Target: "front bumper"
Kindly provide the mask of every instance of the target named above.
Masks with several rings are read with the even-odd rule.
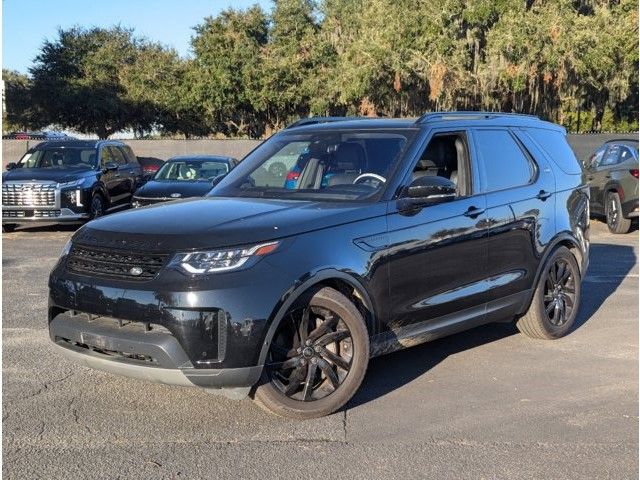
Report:
[[[89,219],[89,213],[77,213],[68,208],[27,207],[19,206],[2,206],[2,224],[9,224],[34,223],[76,223],[83,222]]]
[[[75,314],[69,310],[54,316],[49,325],[50,338],[59,352],[71,360],[84,366],[124,376],[165,384],[183,386],[199,386],[213,393],[220,393],[231,398],[241,398],[247,395],[251,387],[259,380],[262,370],[262,366],[218,369],[196,369],[175,337],[164,327],[154,324],[143,324],[84,314]]]

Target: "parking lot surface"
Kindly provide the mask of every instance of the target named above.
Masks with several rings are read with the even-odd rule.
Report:
[[[2,369],[3,373],[3,475],[7,478],[436,478],[440,479],[599,478],[638,478],[638,233],[612,236],[600,222],[592,222],[591,266],[585,279],[577,328],[567,337],[554,341],[535,341],[519,334],[512,324],[490,325],[373,360],[359,394],[340,412],[322,419],[302,422],[274,418],[249,401],[231,401],[200,390],[151,384],[86,369],[64,360],[50,347],[46,327],[47,276],[73,228],[34,228],[3,235]]]

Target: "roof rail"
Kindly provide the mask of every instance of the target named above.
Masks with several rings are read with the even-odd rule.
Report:
[[[422,124],[434,120],[461,120],[465,119],[474,120],[486,119],[487,120],[505,116],[515,116],[539,119],[539,117],[533,115],[512,113],[477,111],[453,111],[451,112],[430,112],[424,114],[416,120],[416,124]]]
[[[327,123],[346,121],[353,120],[360,120],[372,118],[379,118],[377,117],[370,117],[348,116],[344,117],[332,116],[315,116],[313,117],[303,118],[287,126],[286,129],[308,125]]]

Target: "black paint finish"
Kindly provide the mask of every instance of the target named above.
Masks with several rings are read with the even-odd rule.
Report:
[[[560,242],[574,251],[583,272],[586,267],[589,243],[588,191],[581,176],[567,174],[525,133],[529,125],[561,132],[561,128],[532,118],[504,116],[481,120],[436,120],[421,123],[366,121],[366,128],[420,128],[380,198],[371,202],[331,202],[217,197],[215,188],[209,198],[179,201],[101,218],[86,225],[74,235],[73,243],[134,253],[164,253],[170,258],[178,252],[251,245],[280,239],[278,249],[243,269],[193,278],[167,265],[150,281],[130,281],[100,276],[85,276],[70,272],[63,257],[50,275],[49,321],[65,310],[159,325],[167,329],[178,341],[195,369],[219,369],[260,366],[276,326],[287,310],[309,287],[323,282],[350,292],[366,312],[374,354],[383,353],[492,321],[513,319],[527,308],[544,259]],[[406,210],[400,200],[418,158],[434,132],[464,132],[468,137],[472,187],[467,196]],[[473,130],[480,124],[511,131],[535,164],[536,174],[530,184],[498,192],[486,192],[481,174],[484,160],[475,151]],[[307,126],[298,129],[362,128],[362,122],[351,121]]]

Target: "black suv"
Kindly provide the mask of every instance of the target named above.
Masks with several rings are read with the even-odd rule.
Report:
[[[130,147],[118,141],[55,140],[41,143],[31,149],[16,163],[9,163],[2,177],[2,215],[3,231],[13,230],[18,224],[38,222],[79,222],[98,217],[106,213],[130,206],[133,193],[141,181],[141,168]]]
[[[250,394],[264,407],[278,415],[307,418],[329,414],[344,405],[359,388],[372,357],[491,322],[516,320],[520,330],[531,337],[553,339],[568,334],[576,318],[589,247],[589,192],[562,128],[526,115],[463,113],[429,114],[417,120],[344,120],[291,128],[278,133],[254,150],[212,190],[207,198],[189,199],[128,211],[88,223],[72,237],[51,274],[48,317],[50,338],[60,352],[84,365],[124,375],[178,385],[195,385],[237,398]],[[301,155],[308,158],[292,189],[280,169],[269,168],[274,161],[293,169]]]

